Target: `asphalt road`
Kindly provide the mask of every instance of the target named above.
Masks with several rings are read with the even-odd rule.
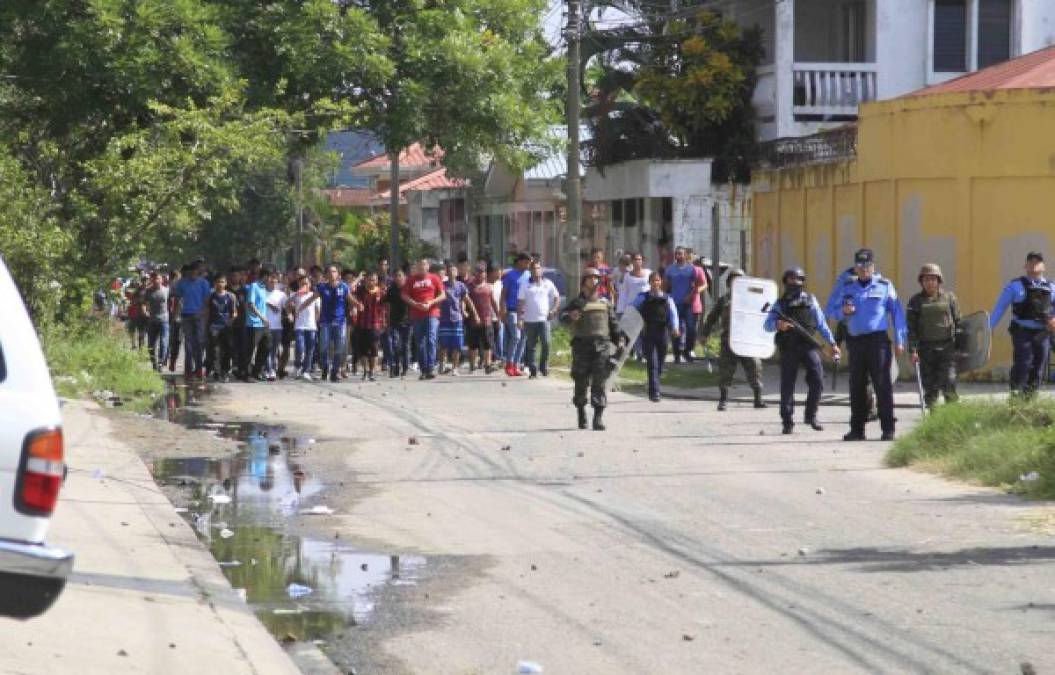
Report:
[[[880,462],[886,443],[842,443],[849,411],[843,407],[822,407],[826,431],[782,436],[776,407],[757,412],[745,401],[720,414],[710,402],[666,400],[658,405],[626,394],[612,395],[605,433],[575,430],[569,383],[557,380],[531,382],[494,376],[407,382],[247,385],[229,387],[210,404],[224,417],[294,423],[318,434],[308,465],[329,483],[328,501],[339,513],[330,523],[343,538],[383,549],[467,562],[445,567],[423,592],[404,597],[399,620],[377,619],[384,631],[356,664],[357,672],[514,673],[519,660],[537,661],[547,673],[1018,672],[1026,661],[1040,673],[1055,672],[1055,536],[1031,525],[1046,507],[911,471],[885,469]],[[901,409],[901,429],[909,427],[916,412]]]

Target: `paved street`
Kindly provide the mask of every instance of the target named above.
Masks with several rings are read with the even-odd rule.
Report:
[[[1053,532],[1035,527],[1048,508],[911,471],[881,468],[884,443],[842,443],[848,408],[827,406],[820,411],[828,429],[782,437],[776,409],[756,411],[744,400],[719,414],[710,402],[668,400],[658,405],[626,394],[612,395],[607,432],[574,431],[569,382],[464,377],[422,382],[244,385],[225,387],[207,403],[219,419],[291,424],[316,436],[305,466],[327,486],[321,497],[338,515],[300,521],[371,549],[446,560],[427,581],[387,614],[383,604],[375,614],[371,645],[356,661],[357,672],[513,673],[519,660],[536,661],[549,673],[682,672],[1017,672],[1024,661],[1044,673],[1055,667],[1055,576]],[[907,407],[898,410],[903,431],[918,413]],[[898,403],[910,403],[914,395],[905,388]]]

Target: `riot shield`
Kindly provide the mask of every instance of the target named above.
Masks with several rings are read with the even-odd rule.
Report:
[[[625,346],[610,357],[609,362],[609,374],[606,380],[606,387],[607,391],[613,391],[620,371],[632,351],[633,347],[639,336],[644,325],[644,321],[638,310],[632,306],[628,306],[624,312],[619,322],[619,330],[624,337]]]
[[[990,326],[990,316],[988,312],[983,310],[971,314],[961,319],[956,341],[958,372],[967,372],[978,369],[987,364],[990,358],[992,336]]]
[[[763,359],[771,357],[775,351],[775,334],[764,330],[763,326],[769,307],[778,299],[779,291],[777,284],[773,280],[741,276],[734,279],[731,288],[730,347],[737,356]]]

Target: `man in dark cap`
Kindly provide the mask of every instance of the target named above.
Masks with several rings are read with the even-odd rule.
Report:
[[[1013,344],[1013,366],[1010,373],[1010,389],[1013,394],[1031,396],[1035,394],[1039,386],[1044,368],[1049,358],[1051,332],[1055,330],[1055,283],[1046,279],[1044,259],[1040,252],[1031,252],[1027,255],[1024,267],[1024,275],[1010,281],[1002,291],[991,314],[990,326],[995,329],[1010,305],[1012,309],[1012,317],[1009,328]]]
[[[888,330],[893,323],[896,353],[900,355],[904,350],[907,330],[905,317],[893,284],[886,279],[875,276],[874,254],[870,249],[862,248],[855,253],[854,260],[856,279],[847,281],[837,287],[826,305],[829,318],[836,321],[846,318],[847,323],[850,378],[851,428],[843,440],[852,441],[866,440],[864,430],[868,418],[867,381],[871,380],[874,386],[884,441],[893,440],[895,432],[893,392],[890,369],[893,356]]]

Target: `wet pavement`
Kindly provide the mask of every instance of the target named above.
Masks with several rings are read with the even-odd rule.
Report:
[[[333,513],[326,504],[326,486],[311,472],[306,460],[316,439],[292,435],[282,426],[214,421],[200,407],[208,392],[171,384],[156,414],[160,417],[193,429],[201,429],[239,442],[239,453],[228,457],[177,457],[157,459],[150,467],[157,483],[166,490],[218,562],[225,575],[275,637],[283,641],[324,641],[342,634],[346,628],[370,623],[384,589],[417,584],[427,566],[426,558],[365,551],[337,538],[305,537],[302,518],[328,519]]]

